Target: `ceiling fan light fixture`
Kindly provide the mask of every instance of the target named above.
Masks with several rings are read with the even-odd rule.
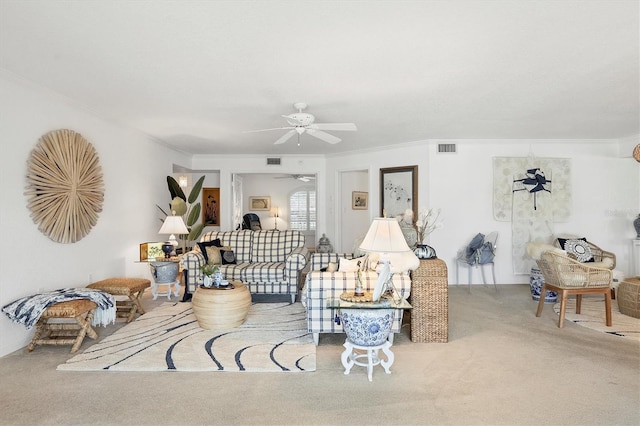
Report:
[[[353,123],[315,123],[315,118],[312,114],[301,112],[307,107],[307,103],[295,103],[294,107],[299,111],[289,115],[280,115],[285,118],[289,126],[285,127],[255,130],[245,131],[250,133],[275,130],[289,130],[273,143],[276,145],[283,144],[297,133],[298,137],[298,146],[300,146],[300,135],[306,132],[311,136],[328,143],[335,144],[343,140],[324,131],[326,130],[333,131],[356,131],[358,127]]]

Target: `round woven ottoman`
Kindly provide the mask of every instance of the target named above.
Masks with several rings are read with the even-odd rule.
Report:
[[[617,300],[619,309],[622,314],[636,318],[640,318],[640,278],[628,278],[621,282],[618,287]]]
[[[204,329],[228,329],[240,326],[245,320],[247,316],[252,302],[251,295],[247,287],[241,282],[232,280],[230,288],[212,288],[198,287],[192,299],[192,309],[200,327]]]

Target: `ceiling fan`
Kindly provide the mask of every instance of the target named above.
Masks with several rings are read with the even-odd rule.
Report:
[[[311,181],[316,179],[316,176],[314,175],[290,174],[292,175],[287,176],[275,177],[275,179],[286,179],[290,178],[298,180],[307,183]]]
[[[274,144],[283,144],[297,133],[298,137],[298,145],[300,145],[299,137],[305,132],[310,135],[326,142],[333,144],[341,142],[341,139],[324,131],[324,130],[337,131],[356,131],[358,127],[353,123],[315,123],[315,117],[311,114],[302,112],[307,108],[307,103],[298,102],[293,105],[299,112],[288,115],[282,115],[287,121],[289,126],[284,127],[246,131],[244,133],[278,130],[290,130],[279,138]]]

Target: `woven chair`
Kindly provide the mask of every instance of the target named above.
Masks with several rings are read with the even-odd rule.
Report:
[[[611,294],[610,289],[613,279],[611,270],[589,266],[589,263],[581,263],[566,256],[548,251],[542,254],[537,263],[545,279],[540,294],[546,294],[546,290],[557,292],[561,299],[558,327],[563,328],[567,299],[571,295],[576,295],[576,314],[580,314],[582,297],[583,294],[603,294],[605,298],[605,306],[606,324],[609,328],[612,324],[611,313]],[[535,316],[540,317],[544,306],[544,298],[541,296]]]
[[[614,253],[604,250],[599,247],[591,242],[585,241],[591,250],[593,260],[596,265],[590,265],[592,266],[601,267],[605,267],[612,270],[615,269],[616,263],[616,257]],[[555,247],[563,249],[558,238],[555,238],[553,243]]]

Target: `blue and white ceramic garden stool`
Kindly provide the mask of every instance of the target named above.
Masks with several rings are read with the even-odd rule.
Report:
[[[158,296],[162,296],[166,295],[170,301],[172,293],[176,296],[178,296],[180,291],[180,283],[178,277],[180,264],[176,261],[154,261],[150,263],[150,271],[154,281],[152,287],[153,300],[156,300]],[[159,289],[160,286],[166,286],[166,291],[162,293]]]
[[[347,337],[344,344],[345,350],[340,357],[345,370],[344,374],[348,375],[354,365],[367,367],[368,380],[372,382],[373,367],[380,364],[387,374],[391,374],[390,368],[394,361],[394,355],[390,348],[392,344],[388,338],[393,324],[395,309],[360,308],[341,309],[340,317]],[[386,355],[386,360],[380,357],[380,350]]]

